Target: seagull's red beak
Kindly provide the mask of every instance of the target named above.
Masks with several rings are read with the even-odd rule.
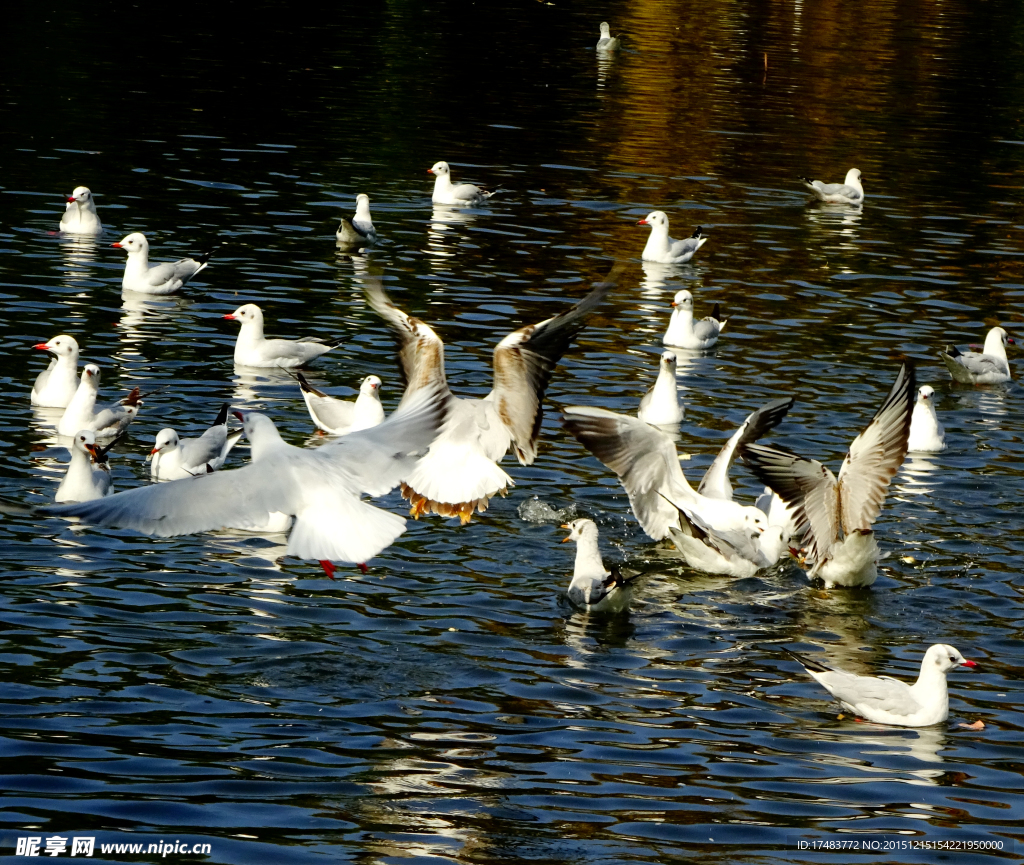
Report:
[[[648,223],[646,219],[642,219],[637,222],[637,225],[647,225]]]
[[[971,660],[965,660],[961,664],[961,666],[970,667],[972,668],[977,667],[977,663]]]
[[[40,350],[48,351],[50,347],[44,343],[39,344],[35,344],[32,348]]]
[[[67,198],[67,202],[73,202],[77,200],[74,196],[70,196]]]
[[[227,314],[223,316],[223,319],[232,320],[236,320],[236,318],[234,314]]]
[[[434,170],[432,169],[427,169],[427,173],[430,174],[434,174]]]
[[[160,448],[156,447],[155,447],[151,449],[150,456],[155,455],[159,452]]]
[[[95,458],[99,458],[98,447],[94,444],[85,444],[86,450]]]
[[[674,301],[672,301],[671,304],[672,307],[676,307],[677,305],[678,304]]]
[[[1008,344],[1015,344],[1014,338],[1007,336],[1007,340]]]
[[[232,412],[233,416],[237,418],[239,420],[244,422],[244,416],[242,412],[236,410]]]
[[[111,244],[111,247],[116,248],[123,248],[121,243],[119,242],[115,242]]]

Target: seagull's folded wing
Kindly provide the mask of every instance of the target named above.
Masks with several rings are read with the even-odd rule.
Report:
[[[181,442],[181,464],[187,468],[194,468],[203,466],[221,459],[227,440],[227,429],[226,424],[212,427],[206,430],[202,435],[195,439],[188,439]]]
[[[858,676],[847,672],[833,670],[828,672],[811,674],[837,699],[856,707],[870,708],[904,716],[912,715],[921,708],[910,689],[905,683],[891,678]]]
[[[355,403],[336,398],[311,390],[303,388],[302,393],[309,413],[315,424],[322,429],[333,432],[343,431],[352,426],[355,418]]]

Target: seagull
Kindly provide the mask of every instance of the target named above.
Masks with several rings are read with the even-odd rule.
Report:
[[[779,423],[792,405],[792,397],[773,401],[750,415],[716,457],[696,492],[689,484],[680,466],[675,444],[666,433],[640,420],[599,408],[571,406],[563,410],[563,426],[618,476],[629,497],[632,510],[647,535],[656,541],[671,537],[689,565],[714,573],[748,575],[763,566],[769,552],[760,548],[760,536],[768,524],[764,513],[756,507],[745,507],[732,500],[732,488],[728,478],[729,465],[742,442],[756,440]]]
[[[669,235],[669,218],[663,211],[653,211],[644,219],[639,220],[637,225],[650,225],[652,230],[641,256],[643,260],[669,264],[683,264],[689,262],[695,253],[708,239],[702,235],[703,230],[701,226],[697,226],[692,236],[683,240],[675,241]]]
[[[934,390],[931,386],[923,385],[918,389],[918,396],[913,409],[908,442],[908,451],[915,452],[938,452],[946,449],[944,434],[944,429],[937,417],[933,399]]]
[[[632,579],[627,581],[614,565],[610,571],[604,567],[598,544],[598,528],[592,520],[583,518],[561,526],[571,532],[562,542],[575,541],[577,545],[573,577],[568,590],[568,598],[573,605],[581,609],[597,612],[619,612],[628,605]]]
[[[535,325],[526,326],[506,336],[493,350],[493,390],[483,400],[450,396],[444,370],[444,345],[430,326],[393,306],[377,279],[366,286],[369,303],[388,323],[398,338],[402,370],[407,386],[403,402],[424,386],[438,386],[451,397],[450,415],[425,456],[403,480],[402,494],[412,505],[411,514],[435,513],[447,517],[458,516],[465,525],[476,512],[484,513],[492,496],[505,494],[514,481],[497,465],[511,446],[522,465],[531,465],[536,458],[544,393],[555,367],[574,337],[585,327],[587,317],[612,288],[621,268],[617,265],[610,276],[573,307]]]
[[[290,369],[302,366],[342,344],[341,338],[327,343],[320,337],[304,337],[297,340],[281,339],[267,339],[264,335],[264,316],[260,307],[252,303],[241,306],[232,313],[224,315],[223,319],[241,321],[241,326],[234,350],[234,361],[237,365],[261,368],[271,367]]]
[[[612,38],[610,34],[610,25],[606,22],[600,23],[600,37],[596,45],[596,50],[604,52],[617,50],[620,46],[620,42],[619,38]]]
[[[127,397],[117,403],[97,411],[95,406],[101,374],[98,365],[88,363],[83,369],[79,385],[56,427],[60,435],[73,435],[82,430],[90,430],[96,433],[96,438],[105,438],[118,435],[135,419],[141,405],[142,395],[138,387],[134,388]]]
[[[69,404],[78,387],[78,369],[79,347],[74,337],[62,333],[46,342],[33,345],[34,349],[50,352],[53,356],[47,368],[37,375],[31,394],[31,404],[39,406],[63,408]]]
[[[356,196],[356,211],[351,221],[342,215],[339,227],[336,232],[336,240],[339,245],[354,248],[360,248],[373,245],[377,238],[377,233],[373,225],[369,207],[369,199],[368,195],[361,193]]]
[[[740,449],[741,456],[757,477],[790,505],[800,526],[804,563],[809,567],[808,578],[821,577],[828,589],[836,585],[850,587],[871,585],[876,580],[879,551],[872,526],[881,510],[888,484],[906,457],[915,391],[914,368],[904,363],[891,390],[867,427],[852,443],[837,479],[828,468],[817,461],[803,458],[780,448],[751,444]]]
[[[78,185],[67,199],[66,210],[60,221],[60,231],[67,233],[82,234],[99,234],[104,230],[97,213],[95,204],[91,191],[86,187]]]
[[[847,173],[844,182],[840,184],[827,184],[820,181],[807,178],[800,178],[804,185],[822,202],[855,205],[861,205],[864,200],[864,192],[861,182],[861,171],[852,167]]]
[[[197,259],[187,258],[172,262],[168,262],[149,266],[149,242],[143,233],[135,232],[112,244],[112,247],[126,249],[128,256],[122,281],[122,290],[153,295],[167,295],[177,292],[199,272],[204,269],[213,253],[209,252],[202,255]]]
[[[55,503],[84,502],[102,498],[113,493],[113,488],[107,456],[110,449],[119,442],[120,437],[101,449],[96,446],[96,434],[91,430],[81,430],[73,437],[70,462],[66,473],[59,486],[55,496]]]
[[[923,658],[919,677],[913,686],[889,677],[861,676],[831,668],[805,656],[785,650],[803,666],[808,674],[817,681],[850,712],[867,720],[883,724],[908,727],[921,727],[943,722],[948,718],[947,672],[959,666],[974,668],[977,662],[965,659],[957,649],[947,644],[935,644],[928,649]]]
[[[684,289],[676,292],[672,304],[673,310],[668,328],[663,338],[663,344],[692,350],[705,350],[714,346],[727,322],[721,318],[719,303],[715,303],[711,315],[695,322],[693,310],[693,297],[690,291]]]
[[[373,427],[384,421],[385,414],[378,395],[381,385],[381,379],[375,375],[367,376],[361,383],[359,395],[355,401],[347,401],[332,397],[312,387],[300,371],[297,376],[302,395],[311,418],[316,426],[321,430],[331,435],[343,435],[356,431]]]
[[[393,488],[431,441],[446,415],[447,393],[435,383],[412,393],[386,421],[374,429],[356,432],[317,448],[302,449],[283,442],[271,418],[256,412],[236,412],[252,445],[252,462],[240,468],[204,474],[197,477],[140,487],[84,504],[46,506],[42,511],[53,516],[76,517],[93,525],[122,527],[163,538],[224,528],[256,529],[266,525],[274,512],[296,517],[286,546],[289,556],[318,560],[328,576],[333,577],[335,560],[357,563],[365,570],[365,562],[390,545],[405,529],[405,519],[361,500],[360,495],[379,496]]]
[[[465,183],[453,185],[450,176],[450,169],[447,163],[443,161],[438,161],[427,171],[436,176],[432,198],[433,204],[471,206],[480,204],[490,198],[495,192],[474,185]]]
[[[1000,383],[1012,379],[1005,349],[1006,344],[1015,344],[1013,340],[1002,327],[994,327],[988,333],[981,353],[971,351],[963,353],[959,352],[955,346],[947,346],[945,352],[940,352],[939,356],[947,366],[953,379],[959,383],[979,385]]]
[[[653,425],[673,425],[681,422],[684,415],[684,407],[679,403],[676,379],[676,370],[677,362],[676,355],[670,351],[665,351],[661,356],[658,378],[642,399],[637,416],[640,420]]]
[[[173,428],[162,429],[156,436],[154,446],[147,457],[147,461],[151,461],[151,478],[155,481],[169,481],[204,474],[218,469],[223,466],[230,451],[241,438],[241,433],[228,434],[227,418],[229,406],[225,403],[221,408],[212,426],[199,437],[181,439]]]

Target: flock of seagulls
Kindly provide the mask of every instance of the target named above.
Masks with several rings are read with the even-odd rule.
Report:
[[[406,520],[365,500],[399,488],[416,518],[431,513],[468,523],[515,483],[499,463],[510,450],[524,467],[537,460],[545,391],[558,363],[623,273],[621,264],[578,303],[543,321],[516,329],[493,347],[493,387],[483,399],[454,395],[447,386],[443,341],[429,323],[397,307],[377,279],[366,279],[366,301],[395,334],[404,393],[390,417],[379,399],[383,381],[374,374],[363,379],[356,400],[340,400],[315,389],[299,370],[342,344],[338,337],[267,338],[262,308],[249,302],[223,317],[240,324],[232,358],[238,367],[291,370],[314,426],[328,437],[320,447],[300,448],[284,442],[270,416],[223,405],[211,426],[197,438],[181,438],[171,427],[160,430],[149,453],[151,484],[115,493],[109,469],[110,448],[121,442],[147,396],[136,388],[109,406],[98,407],[101,368],[88,362],[78,374],[80,343],[67,333],[33,346],[53,357],[31,388],[32,405],[63,409],[56,431],[67,438],[72,460],[46,513],[163,537],[227,528],[288,532],[287,554],[317,561],[332,579],[339,561],[362,567],[405,531]],[[675,442],[685,413],[677,387],[677,356],[714,349],[727,325],[717,302],[709,315],[697,320],[689,289],[674,294],[655,383],[643,396],[633,416],[591,406],[571,405],[562,410],[563,427],[619,478],[638,523],[653,541],[669,541],[688,566],[708,572],[746,578],[789,557],[827,588],[872,585],[881,553],[873,530],[892,479],[909,451],[937,452],[947,447],[930,385],[917,386],[914,367],[905,363],[875,414],[852,443],[837,475],[819,461],[761,442],[787,417],[795,398],[775,398],[750,414],[726,442],[695,488],[684,474]],[[934,645],[926,652],[917,684],[851,675],[795,654],[794,658],[850,712],[881,723],[914,726],[944,721],[949,711],[945,674],[956,666],[975,666],[950,645]],[[595,612],[617,612],[627,608],[640,576],[604,566],[596,523],[583,517],[563,526],[577,547],[567,598],[574,607]],[[151,265],[146,235],[135,231],[112,245],[128,253],[122,284],[124,294],[175,294],[209,265],[211,254]],[[940,355],[956,383],[987,386],[1011,379],[1005,347],[1013,341],[1002,327],[994,327],[979,353],[948,346]],[[682,241],[669,236],[669,215],[657,209],[638,222],[652,229],[640,257],[645,261],[684,266],[708,240],[701,225]],[[453,183],[448,163],[440,161],[427,170],[435,177],[431,202],[448,207],[480,207],[496,192],[470,183]],[[366,249],[378,241],[367,194],[359,193],[353,218],[342,218],[335,237],[342,249]],[[80,186],[68,197],[61,232],[99,235],[103,230],[90,189]],[[865,200],[860,171],[853,168],[841,184],[803,180],[818,201],[859,209]],[[747,504],[735,499],[729,471],[738,459],[765,485],[764,494]],[[252,446],[249,464],[225,470],[233,448],[244,435]],[[615,52],[621,43],[602,22],[598,52]]]

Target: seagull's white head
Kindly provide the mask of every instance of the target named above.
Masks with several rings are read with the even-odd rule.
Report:
[[[149,246],[148,241],[144,234],[136,232],[125,236],[121,241],[111,244],[112,247],[125,249],[130,256],[142,252],[148,252]]]
[[[561,526],[561,528],[570,530],[570,534],[561,542],[579,541],[585,538],[593,538],[595,541],[598,537],[598,530],[596,525],[593,520],[582,518]]]
[[[360,393],[364,395],[372,396],[376,398],[381,387],[382,383],[380,378],[375,375],[370,375],[365,378],[361,384],[360,389]]]
[[[95,434],[93,430],[82,430],[75,434],[73,441],[73,449],[92,455],[94,458],[98,456]]]
[[[689,290],[683,289],[675,293],[672,305],[673,307],[685,309],[692,312],[693,308],[693,296]]]
[[[602,22],[600,25],[600,32],[602,38],[610,38],[610,25],[606,22]]]
[[[94,389],[98,389],[101,377],[100,368],[94,364],[87,364],[83,369],[81,377],[81,382],[86,385]]]
[[[262,324],[263,320],[263,314],[261,308],[255,304],[245,304],[236,309],[233,313],[223,315],[223,319],[240,321],[243,325],[249,323],[258,322]]]
[[[944,674],[949,670],[959,666],[976,667],[976,662],[965,659],[957,649],[947,644],[934,644],[927,650],[922,665],[922,672],[929,668],[937,669],[937,671]]]
[[[47,351],[57,356],[72,356],[77,359],[79,348],[76,340],[71,336],[62,334],[53,338],[47,342],[34,345],[34,349]]]
[[[434,164],[432,168],[428,169],[428,173],[440,176],[449,174],[450,170],[448,164],[442,160]]]
[[[361,206],[369,207],[370,200],[368,195],[364,193],[361,193],[356,195],[356,203],[357,209]]]
[[[861,170],[852,167],[847,173],[844,184],[856,187],[861,187]]]
[[[79,204],[85,204],[92,200],[92,194],[88,187],[81,186],[77,186],[67,200],[69,202],[75,202]]]
[[[644,219],[638,221],[637,225],[649,225],[653,228],[658,227],[663,227],[668,230],[669,221],[667,215],[661,211],[653,211]]]
[[[661,355],[660,368],[669,371],[674,375],[676,371],[677,363],[677,357],[672,351],[666,351]]]
[[[267,416],[259,412],[234,410],[233,415],[243,423],[243,431],[251,446],[252,460],[257,461],[276,445],[284,444],[273,421]]]
[[[179,438],[175,430],[171,428],[165,428],[159,432],[155,438],[154,446],[150,453],[149,458],[159,453],[164,453],[172,450],[178,446],[179,442]]]
[[[760,534],[765,531],[768,527],[767,517],[764,512],[757,508],[752,506],[742,508],[744,524],[753,532]]]
[[[922,404],[927,404],[931,402],[934,394],[934,389],[930,386],[924,385],[919,388],[918,397],[918,402]]]

